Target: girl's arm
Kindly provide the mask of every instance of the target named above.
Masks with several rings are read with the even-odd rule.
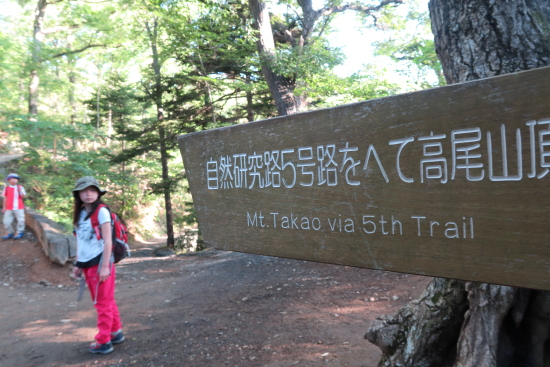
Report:
[[[100,281],[105,281],[109,277],[110,273],[110,263],[112,248],[112,233],[111,222],[109,221],[101,224],[101,234],[104,241],[104,248],[102,257],[103,257],[102,263],[99,272]]]

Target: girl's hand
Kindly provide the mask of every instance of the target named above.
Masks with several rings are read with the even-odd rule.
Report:
[[[81,269],[76,266],[74,266],[72,270],[74,277],[80,277],[82,274],[82,269]]]
[[[104,267],[102,266],[99,273],[99,278],[100,282],[102,282],[106,280],[110,275],[110,270],[108,267]]]

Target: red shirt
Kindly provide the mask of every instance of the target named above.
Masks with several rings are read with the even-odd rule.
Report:
[[[5,210],[11,210],[24,209],[24,204],[21,195],[26,195],[25,191],[23,187],[19,185],[15,186],[5,186],[2,194],[6,201]]]

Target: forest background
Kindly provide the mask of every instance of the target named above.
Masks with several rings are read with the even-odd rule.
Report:
[[[19,173],[27,190],[30,206],[70,229],[74,180],[82,176],[96,176],[110,192],[107,201],[128,223],[133,234],[144,238],[167,234],[167,246],[186,250],[189,234],[196,233],[197,225],[183,165],[176,143],[177,135],[273,117],[284,114],[324,108],[442,85],[444,80],[434,47],[426,1],[379,1],[361,8],[342,8],[336,0],[324,2],[282,0],[269,3],[271,48],[260,57],[257,42],[262,36],[253,4],[267,5],[256,1],[228,0],[165,1],[91,0],[1,0],[0,5],[0,126],[3,153],[21,152],[25,155],[6,169]],[[370,44],[354,44],[352,39],[342,39],[335,24],[350,23],[350,17],[355,17],[356,33],[381,34]],[[269,72],[284,81],[297,104],[290,113],[281,108],[269,79]],[[364,64],[358,71],[346,69],[342,42],[374,62]],[[310,8],[332,10],[321,12],[316,22],[307,21]]]

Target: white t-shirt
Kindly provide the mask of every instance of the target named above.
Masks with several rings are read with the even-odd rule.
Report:
[[[95,232],[92,227],[91,219],[84,220],[88,214],[85,209],[81,209],[78,225],[76,229],[77,247],[77,258],[79,262],[86,262],[92,260],[103,252],[104,246],[103,238],[98,240]],[[109,211],[104,206],[99,210],[98,217],[98,221],[100,226],[104,223],[111,221]]]

